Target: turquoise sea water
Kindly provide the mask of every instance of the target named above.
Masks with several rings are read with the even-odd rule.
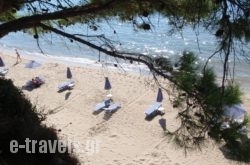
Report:
[[[200,28],[199,31],[195,31],[190,27],[185,28],[182,32],[177,32],[171,35],[169,34],[170,26],[168,26],[167,20],[159,17],[155,17],[150,19],[153,25],[150,31],[136,30],[131,23],[124,23],[116,21],[103,22],[99,22],[96,31],[86,26],[75,25],[67,28],[67,30],[74,34],[102,35],[114,41],[116,49],[130,52],[134,52],[157,56],[163,56],[167,57],[176,56],[186,50],[195,52],[203,63],[217,49],[217,42],[215,36],[205,31],[204,29]],[[23,54],[41,56],[48,55],[46,56],[59,57],[66,60],[75,61],[72,59],[80,59],[84,62],[84,59],[98,61],[99,52],[79,43],[73,42],[66,38],[61,37],[54,34],[45,34],[39,36],[39,42],[40,50],[38,47],[36,40],[29,34],[21,32],[12,33],[0,39],[0,47],[2,51],[13,52],[15,47]],[[250,77],[248,70],[250,69],[250,65],[244,62],[236,60],[237,69],[236,72],[236,76],[245,77]],[[222,63],[219,55],[213,58],[210,62],[217,70],[221,70]],[[101,41],[90,36],[87,40],[102,45]],[[250,55],[250,45],[246,46],[244,56]],[[101,53],[101,57],[105,60],[110,58]],[[41,49],[44,52],[44,54],[41,53]]]

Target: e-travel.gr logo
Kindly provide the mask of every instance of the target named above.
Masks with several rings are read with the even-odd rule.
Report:
[[[27,137],[24,142],[24,144],[19,144],[18,141],[14,140],[10,141],[10,152],[12,153],[16,153],[21,149],[25,149],[26,153],[57,153],[55,152],[64,153],[66,152],[71,153],[83,153],[89,155],[95,154],[100,152],[100,147],[101,141],[99,140],[86,140],[84,144],[78,141],[73,140],[69,138],[66,141],[62,140],[31,140]]]

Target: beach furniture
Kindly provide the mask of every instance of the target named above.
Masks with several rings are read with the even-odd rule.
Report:
[[[33,78],[31,79],[33,80],[30,80],[27,82],[26,83],[22,88],[28,90],[32,90],[39,87],[43,84],[45,83],[45,82],[44,78],[38,76]]]
[[[66,90],[70,89],[69,90],[73,88],[74,86],[75,85],[73,80],[68,80],[64,82],[59,84],[58,87],[58,92],[62,92],[62,91]]]
[[[111,90],[112,86],[111,88],[111,84],[108,78],[109,77],[105,77],[105,80],[104,89],[108,91],[109,90]]]
[[[114,112],[115,111],[121,107],[121,104],[119,103],[114,103],[112,99],[112,94],[110,93],[111,87],[112,89],[111,84],[108,78],[109,77],[105,77],[104,89],[108,92],[106,93],[108,93],[106,97],[108,97],[101,102],[95,105],[93,112],[93,113],[97,113],[101,111],[101,110],[105,110],[105,112],[110,113]]]
[[[162,104],[163,96],[162,91],[160,87],[158,90],[156,101],[157,102],[155,102],[151,105],[149,105],[151,106],[144,111],[144,112],[147,118],[149,117],[153,117],[159,114],[162,115],[164,114],[164,107],[163,109]]]
[[[68,79],[72,79],[72,73],[69,67],[67,67],[66,76]]]
[[[223,108],[223,112],[224,116],[230,120],[231,120],[238,123],[242,123],[244,120],[245,116],[247,112],[246,111],[241,104],[235,104],[230,106],[226,106]]]
[[[0,58],[0,67],[4,67],[5,65],[1,57]]]
[[[115,103],[111,101],[113,100],[109,99],[105,99],[105,100],[97,104],[96,105],[94,108],[93,113],[97,113],[102,110],[106,111],[104,112],[106,113],[110,113],[114,112],[120,108],[121,108],[121,104],[119,103]]]
[[[104,108],[105,112],[107,113],[111,113],[119,109],[120,107],[121,109],[121,104],[119,103],[112,103],[106,108]]]
[[[94,108],[93,113],[95,113],[99,111],[104,109],[105,108],[109,107],[111,103],[111,99],[109,98],[107,99],[106,99],[101,102],[96,104]]]
[[[1,69],[0,67],[0,76],[5,76],[8,72],[8,68],[6,68],[2,67]]]
[[[248,131],[246,125],[243,124],[247,113],[246,109],[241,105],[243,104],[233,104],[235,105],[225,106],[223,108],[223,112],[224,120],[223,120],[220,128],[223,130],[231,128],[231,123],[238,124],[238,125],[242,125],[240,129],[239,128],[239,133],[243,135],[247,135]]]
[[[162,103],[160,102],[155,102],[154,104],[150,105],[150,107],[145,110],[146,117],[147,116],[154,114],[152,113],[157,113],[158,109],[162,106]]]
[[[74,86],[75,84],[73,80],[72,79],[72,73],[69,67],[67,67],[66,73],[66,77],[68,80],[58,85],[58,92],[61,92],[65,90],[71,90]]]
[[[41,66],[41,63],[38,62],[33,60],[30,60],[25,66],[25,68],[28,68],[33,69]]]

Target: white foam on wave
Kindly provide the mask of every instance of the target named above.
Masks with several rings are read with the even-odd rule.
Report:
[[[208,43],[206,41],[202,41],[202,44],[205,45]]]

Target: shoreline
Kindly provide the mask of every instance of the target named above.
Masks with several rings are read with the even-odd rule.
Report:
[[[165,115],[156,117],[151,121],[146,121],[144,111],[147,108],[154,102],[156,97],[157,87],[152,77],[139,74],[125,73],[120,70],[99,67],[77,66],[65,64],[65,63],[46,61],[39,67],[35,69],[28,69],[23,66],[29,59],[22,58],[22,62],[14,66],[16,55],[0,54],[8,68],[9,66],[9,72],[5,77],[12,79],[15,85],[21,87],[25,82],[38,75],[45,77],[45,83],[39,88],[29,91],[23,90],[26,97],[30,99],[33,104],[38,106],[38,109],[45,109],[45,112],[49,112],[45,124],[54,127],[58,132],[59,137],[63,139],[71,138],[83,144],[88,140],[100,140],[100,152],[89,156],[85,153],[78,153],[76,154],[83,164],[94,165],[98,164],[111,165],[124,165],[159,164],[182,165],[200,165],[201,161],[205,165],[212,165],[216,162],[222,165],[227,165],[230,161],[224,157],[218,146],[212,145],[215,143],[210,142],[202,148],[202,151],[195,151],[189,152],[186,158],[182,148],[179,148],[172,143],[168,141],[162,129],[159,124],[159,119],[166,119],[168,129],[175,129],[178,124],[176,117],[177,112],[173,108],[168,99],[167,93],[163,91],[164,99],[163,106],[165,110]],[[92,114],[93,108],[96,104],[104,99],[106,95],[104,88],[104,77],[108,76],[112,85],[112,93],[114,101],[122,104],[122,107],[110,117],[106,119],[103,112],[96,115]],[[69,65],[74,76],[75,86],[72,90],[59,93],[56,90],[58,84],[66,80],[66,69]],[[246,106],[249,113],[250,101],[250,96],[243,99],[247,102]]]
[[[28,60],[34,60],[39,62],[43,64],[44,63],[55,63],[60,64],[77,67],[84,67],[93,68],[98,69],[96,68],[101,68],[105,69],[108,68],[111,70],[117,70],[126,72],[134,74],[146,74],[146,75],[150,74],[149,69],[143,64],[134,64],[136,63],[131,64],[130,62],[122,60],[123,62],[116,62],[108,60],[102,60],[100,63],[97,58],[96,60],[82,57],[59,56],[49,55],[38,53],[39,54],[34,53],[34,54],[23,51],[18,50],[19,53],[23,59]],[[10,56],[14,58],[16,58],[16,53],[15,55],[14,47],[13,50],[3,50],[0,52],[0,56],[6,56],[4,55]]]

